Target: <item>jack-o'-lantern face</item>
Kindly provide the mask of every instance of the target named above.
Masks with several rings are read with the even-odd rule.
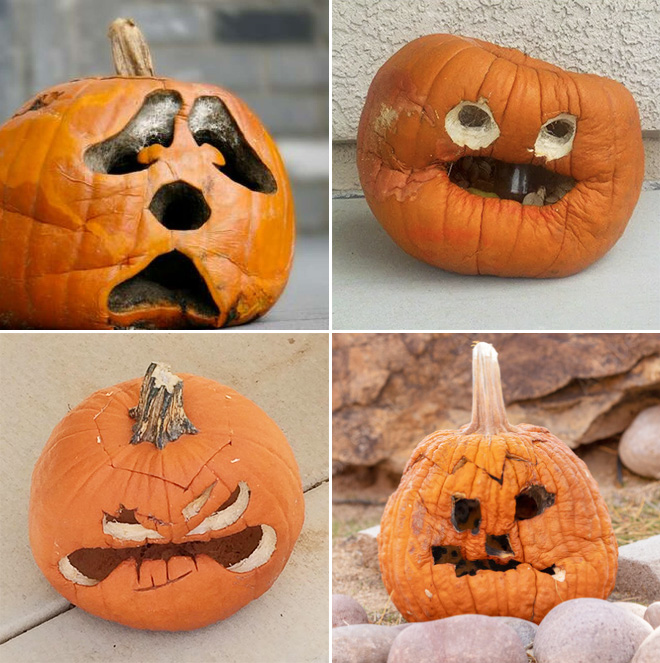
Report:
[[[409,43],[384,64],[371,84],[358,132],[358,165],[365,196],[378,221],[405,251],[427,262],[458,273],[542,277],[566,276],[585,268],[609,250],[623,232],[641,190],[644,163],[639,118],[632,95],[620,84],[600,77],[569,72],[516,51],[478,40],[448,35],[430,35]]]
[[[405,469],[399,488],[389,499],[380,525],[379,556],[384,582],[393,602],[408,621],[423,621],[461,614],[508,615],[538,622],[560,601],[587,596],[606,598],[614,586],[617,563],[617,547],[607,509],[585,464],[565,445],[545,429],[525,424],[511,426],[506,419],[502,398],[489,385],[500,383],[488,367],[476,383],[472,424],[457,431],[439,431],[428,436],[416,448]]]
[[[198,556],[205,555],[233,573],[246,573],[268,562],[277,545],[277,535],[272,527],[264,524],[246,527],[235,533],[224,536],[223,531],[238,521],[248,507],[250,492],[247,482],[241,482],[223,504],[188,532],[180,543],[174,543],[158,530],[166,530],[175,524],[158,520],[152,515],[144,516],[135,509],[127,509],[122,504],[114,515],[103,514],[102,532],[110,536],[113,544],[131,545],[127,547],[80,548],[61,558],[57,565],[65,578],[78,585],[93,586],[103,581],[121,564],[129,560],[135,563],[138,587],[133,591],[148,591],[160,588],[175,582],[198,570],[196,562]],[[193,519],[210,498],[217,483],[208,487],[203,493],[184,508],[182,514],[185,521]],[[180,568],[177,575],[170,575],[170,563]],[[200,541],[199,536],[207,534],[212,538]],[[186,570],[180,569],[185,560],[190,568]]]
[[[0,209],[0,325],[57,328],[170,327],[216,327],[241,324],[265,313],[275,302],[288,279],[294,240],[293,209],[288,180],[278,150],[263,126],[238,97],[221,88],[154,78],[114,78],[78,80],[46,91],[24,106],[0,131],[0,183],[5,193]]]
[[[93,614],[137,628],[177,631],[196,628],[229,616],[267,590],[282,571],[300,531],[304,513],[303,495],[295,459],[280,429],[255,404],[234,391],[207,379],[183,374],[186,420],[160,447],[148,441],[135,441],[142,414],[165,411],[155,390],[153,404],[140,411],[145,387],[136,379],[93,394],[58,423],[36,466],[33,475],[30,509],[30,541],[35,560],[50,583],[70,601]],[[169,415],[151,422],[159,430],[177,419]]]

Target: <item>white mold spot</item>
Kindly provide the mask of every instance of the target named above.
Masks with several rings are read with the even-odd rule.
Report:
[[[566,577],[566,572],[565,570],[558,567],[554,567],[553,577],[556,581],[560,582],[564,582]]]
[[[376,118],[373,125],[374,131],[378,134],[384,134],[395,121],[398,117],[398,112],[392,107],[382,103],[379,115]]]
[[[449,111],[445,118],[445,128],[452,141],[459,146],[465,146],[473,150],[477,150],[488,146],[499,137],[500,131],[485,98],[481,97],[478,101],[462,101]]]
[[[60,559],[58,563],[59,570],[66,579],[77,584],[87,586],[95,586],[100,581],[89,578],[83,574],[71,564],[67,556]]]
[[[238,573],[244,573],[252,570],[264,564],[269,560],[276,548],[277,537],[274,529],[267,525],[261,525],[262,533],[262,537],[257,547],[248,557],[233,565],[228,567],[228,570]]]
[[[238,483],[239,493],[237,499],[229,506],[225,509],[215,512],[206,518],[196,527],[187,534],[194,535],[203,534],[211,530],[216,530],[223,529],[233,524],[242,516],[248,505],[250,492],[247,483],[242,481]]]
[[[423,590],[425,591],[426,596],[430,599],[434,596],[433,595],[428,589]]]
[[[558,159],[568,154],[572,149],[576,131],[577,120],[576,116],[566,113],[561,113],[544,123],[539,132],[534,147],[534,153],[536,157],[545,157],[548,161]]]

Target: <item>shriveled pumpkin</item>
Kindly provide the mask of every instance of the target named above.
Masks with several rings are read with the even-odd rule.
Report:
[[[606,598],[614,587],[617,565],[617,546],[607,508],[584,462],[545,428],[526,424],[512,426],[506,418],[496,351],[487,343],[478,343],[473,350],[473,406],[471,423],[458,430],[433,432],[418,445],[406,466],[399,487],[389,499],[382,518],[379,540],[379,558],[384,584],[397,608],[407,621],[421,621],[468,613],[514,616],[539,623],[554,606],[565,600],[580,597]]]
[[[375,216],[396,243],[414,257],[452,272],[517,277],[561,277],[576,273],[603,256],[622,235],[640,193],[645,166],[638,111],[631,93],[618,82],[594,75],[571,72],[513,50],[482,41],[451,35],[431,35],[414,40],[392,56],[378,71],[369,89],[358,130],[358,168],[365,197]]]
[[[220,87],[155,77],[145,42],[132,22],[120,19],[110,28],[117,76],[79,80],[50,88],[25,104],[0,130],[0,326],[16,328],[215,327],[242,324],[264,314],[274,304],[286,284],[292,261],[294,237],[293,205],[287,176],[277,148],[260,121],[236,95]]]
[[[56,426],[33,471],[29,514],[30,545],[37,564],[53,587],[72,603],[98,616],[136,628],[162,630],[189,630],[226,618],[269,589],[285,566],[302,527],[304,507],[300,476],[291,448],[277,425],[249,399],[214,381],[191,375],[174,376],[164,364],[152,364],[144,377],[98,391],[75,408]]]

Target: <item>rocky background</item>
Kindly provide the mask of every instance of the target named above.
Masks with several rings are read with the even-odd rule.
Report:
[[[624,431],[639,412],[660,402],[660,334],[333,334],[333,459],[335,474],[369,468],[372,473],[400,474],[412,450],[421,439],[435,430],[458,428],[470,420],[471,398],[471,344],[476,341],[486,341],[493,344],[499,353],[504,395],[510,422],[543,425],[572,448],[614,438]]]

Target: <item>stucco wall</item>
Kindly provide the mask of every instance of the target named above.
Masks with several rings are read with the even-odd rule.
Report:
[[[480,38],[523,50],[529,55],[552,62],[566,69],[595,73],[617,79],[626,85],[636,99],[645,132],[660,131],[660,0],[333,0],[333,136],[335,140],[350,141],[355,139],[359,117],[369,84],[378,68],[404,44],[421,35],[445,32]]]

